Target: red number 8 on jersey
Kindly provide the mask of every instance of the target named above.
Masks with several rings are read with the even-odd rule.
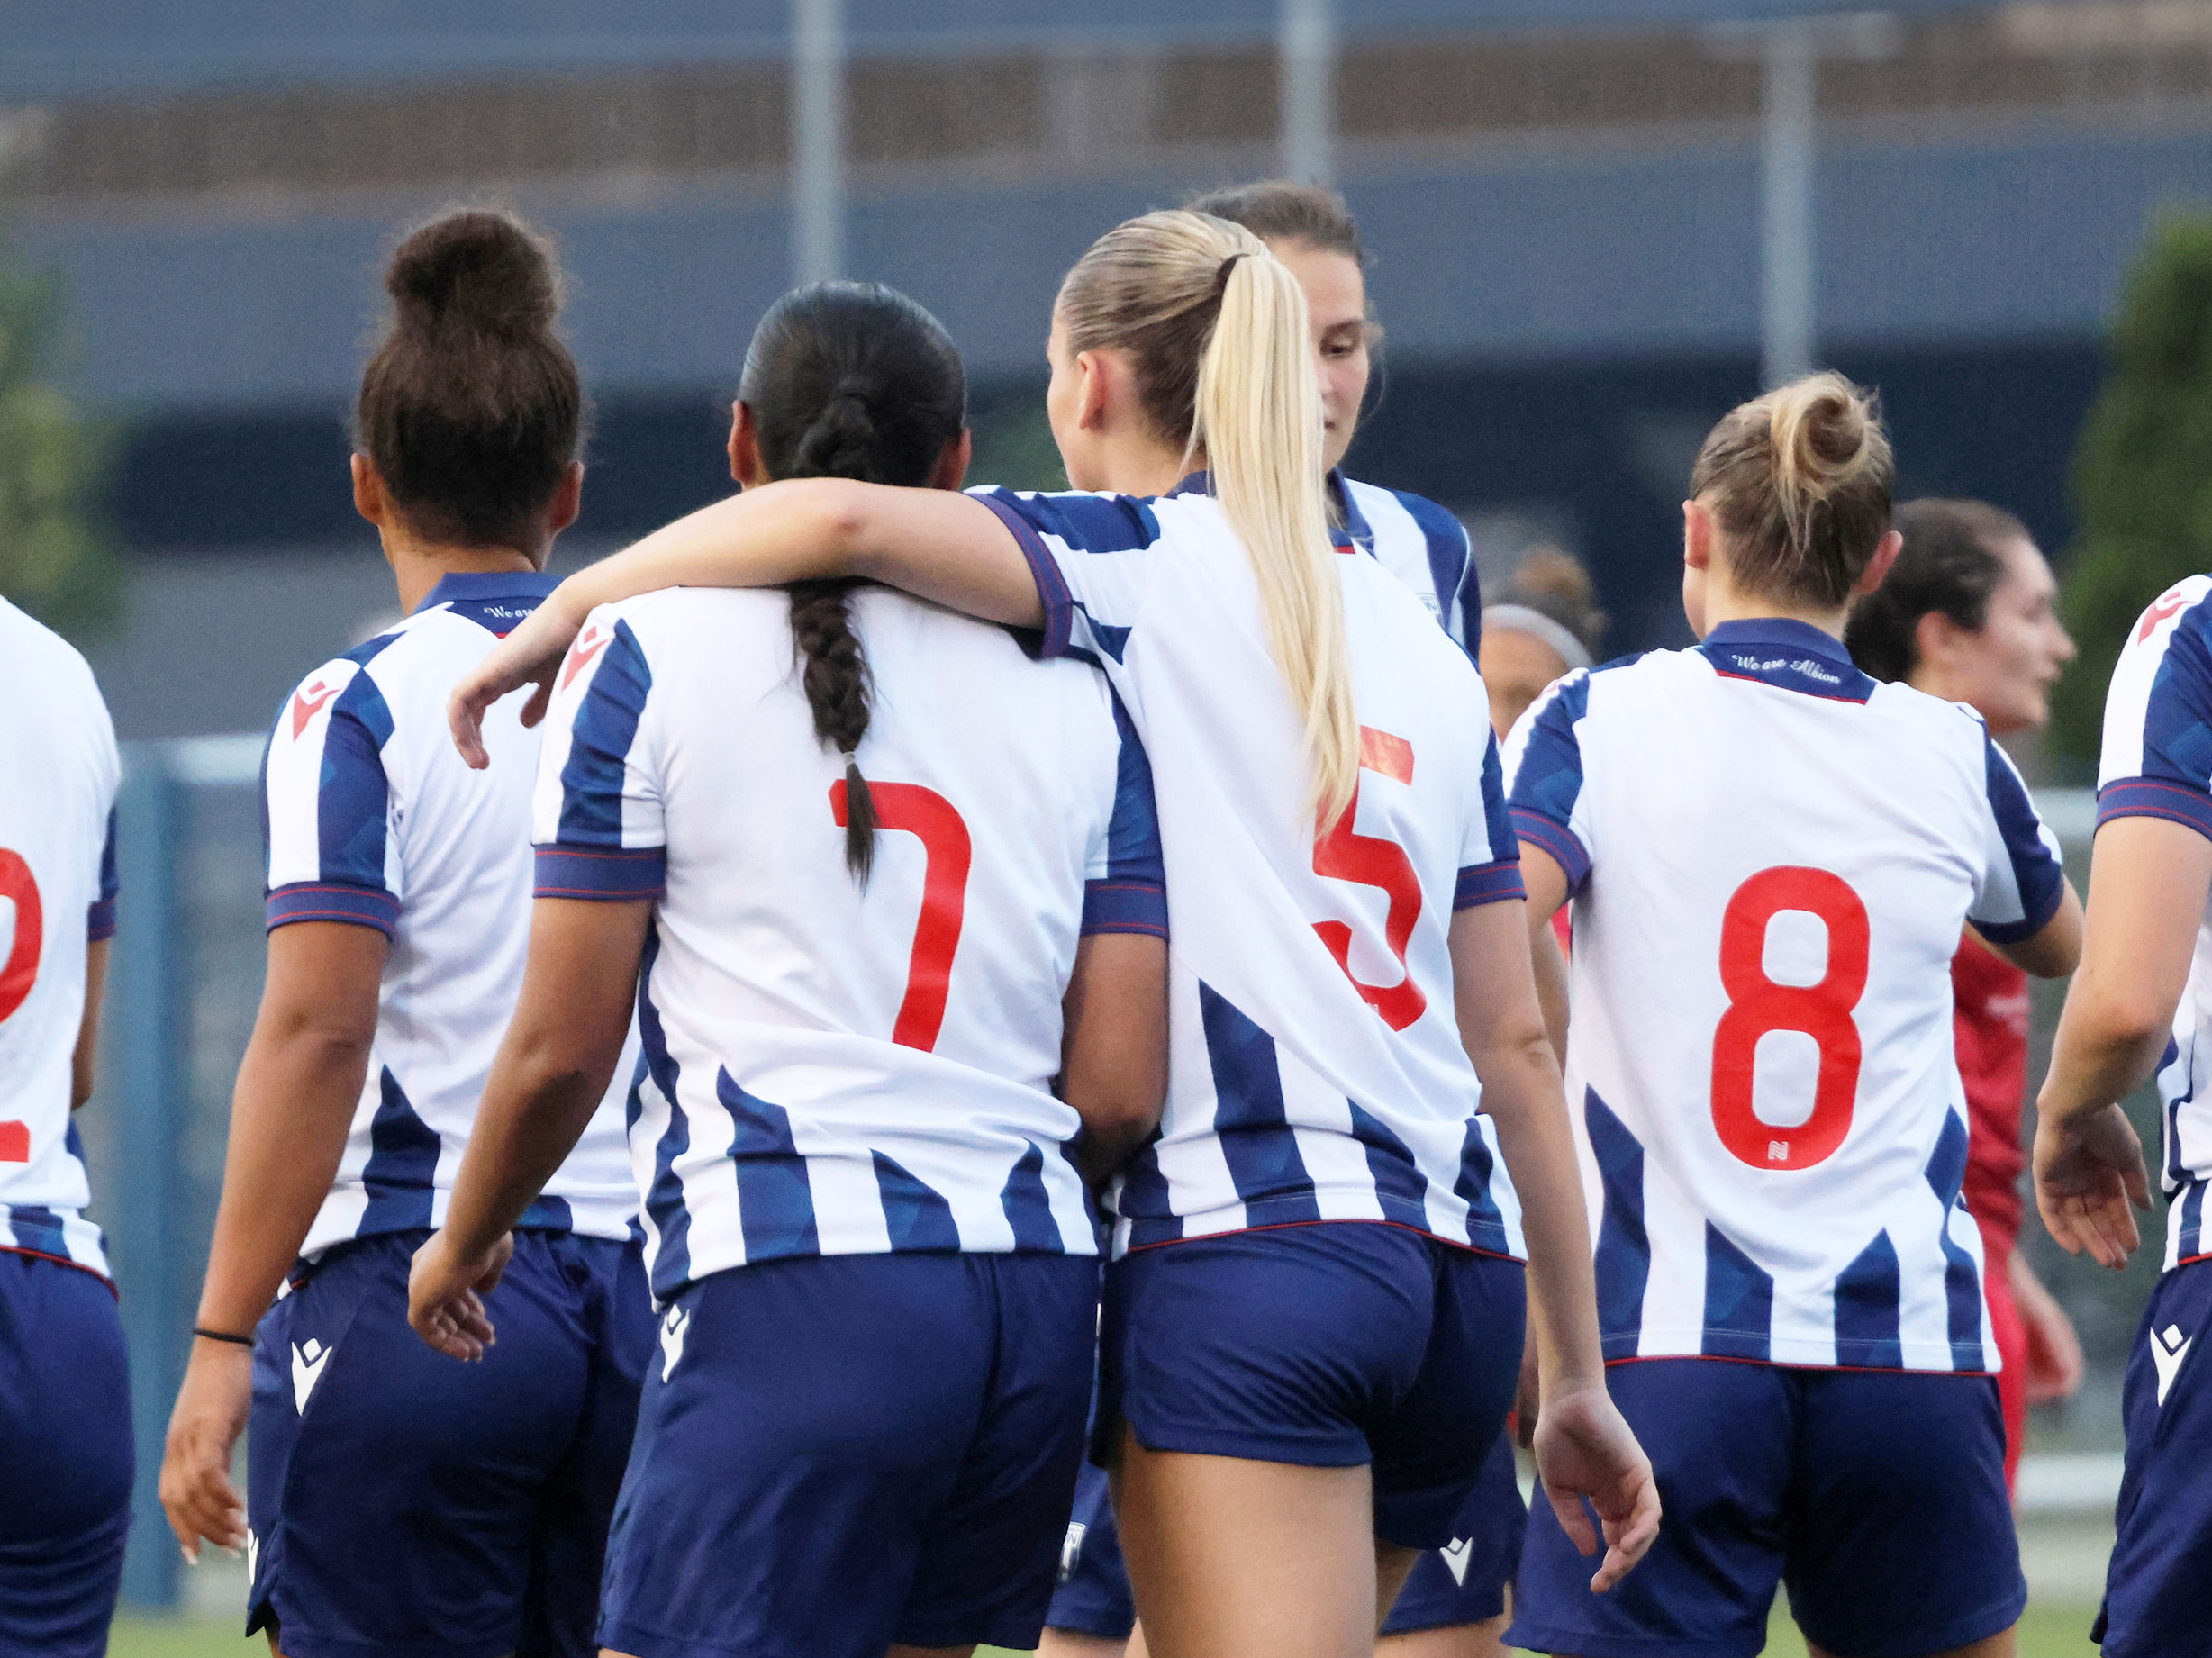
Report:
[[[1824,1161],[1840,1146],[1852,1124],[1863,1055],[1854,1011],[1866,986],[1869,957],[1869,919],[1863,903],[1853,888],[1834,874],[1811,867],[1777,866],[1750,876],[1731,897],[1723,918],[1719,971],[1730,1001],[1714,1037],[1710,1094],[1714,1125],[1725,1146],[1737,1159],[1756,1168],[1804,1169]],[[1787,1129],[1760,1120],[1754,1109],[1754,1065],[1759,1039],[1780,1029],[1812,1037],[1819,1051],[1813,1110],[1804,1122]],[[1769,978],[1763,963],[1769,922],[1784,910],[1808,912],[1824,922],[1827,956],[1822,979],[1810,985],[1784,984]]]

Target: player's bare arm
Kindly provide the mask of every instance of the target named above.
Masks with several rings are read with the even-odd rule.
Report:
[[[1640,1560],[1658,1534],[1660,1501],[1648,1461],[1607,1394],[1597,1320],[1589,1228],[1558,1065],[1539,1009],[1524,936],[1525,905],[1509,901],[1461,909],[1453,918],[1450,937],[1457,1020],[1523,1209],[1528,1258],[1528,1290],[1538,1352],[1541,1404],[1534,1444],[1543,1485],[1567,1535],[1586,1555],[1599,1547],[1580,1500],[1588,1497],[1601,1519],[1606,1553],[1591,1586],[1600,1592],[1612,1587]],[[1546,856],[1525,846],[1524,864]]]
[[[2034,1153],[2037,1202],[2046,1225],[2062,1246],[2117,1270],[2141,1242],[2132,1208],[2148,1208],[2148,1182],[2139,1142],[2117,1101],[2151,1075],[2168,1039],[2212,883],[2212,842],[2185,825],[2153,817],[2125,817],[2106,823],[2096,834],[2082,963],[2071,984],[2058,1030],[2051,1068],[2038,1100],[2039,1122]]]
[[[427,1343],[458,1359],[479,1359],[494,1335],[481,1298],[495,1285],[510,1248],[508,1231],[574,1149],[609,1085],[627,1034],[651,903],[540,898],[534,903],[528,960],[520,1000],[500,1048],[453,1191],[445,1225],[417,1251],[410,1283],[410,1322]]]
[[[373,928],[339,922],[300,922],[270,934],[268,971],[258,1017],[235,1085],[223,1182],[196,1327],[220,1335],[196,1336],[168,1428],[159,1494],[186,1559],[195,1564],[202,1538],[228,1548],[244,1545],[245,1503],[230,1477],[231,1456],[250,1406],[251,1336],[295,1259],[338,1172],[353,1112],[361,1094],[377,1018],[378,990],[388,947],[385,935]]]
[[[2063,881],[2060,905],[2042,929],[2027,938],[2008,944],[1984,939],[1991,950],[2035,977],[2061,978],[2073,972],[2081,962],[2084,934],[2084,912],[2080,898],[2070,879]]]
[[[1099,933],[1083,938],[1064,1001],[1062,1097],[1083,1119],[1083,1133],[1076,1149],[1083,1174],[1095,1188],[1110,1179],[1157,1128],[1165,1097],[1167,1078],[1166,940],[1139,933]]]
[[[981,502],[949,491],[893,488],[839,479],[796,479],[766,485],[702,508],[567,580],[455,688],[449,708],[457,745],[473,767],[488,764],[479,736],[483,711],[502,697],[532,682],[538,685],[522,718],[530,726],[542,717],[553,671],[594,608],[670,586],[756,587],[836,576],[866,576],[987,621],[1036,627],[1044,618],[1036,584],[1012,532]]]

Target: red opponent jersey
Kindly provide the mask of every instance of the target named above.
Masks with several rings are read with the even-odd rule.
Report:
[[[1969,1155],[1963,1191],[1969,1210],[1989,1230],[2008,1241],[2017,1237],[2025,1212],[2020,1181],[2026,1161],[2022,1136],[2030,1002],[2026,974],[1972,938],[1963,938],[1953,962],[1954,1046],[1970,1113]]]

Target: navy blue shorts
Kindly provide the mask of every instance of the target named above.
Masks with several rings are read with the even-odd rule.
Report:
[[[1108,1269],[1105,1283],[1094,1457],[1111,1461],[1124,1420],[1145,1448],[1319,1466],[1372,1465],[1377,1537],[1418,1549],[1444,1547],[1502,1427],[1518,1382],[1525,1328],[1523,1268],[1518,1261],[1478,1254],[1392,1224],[1353,1221],[1267,1228],[1195,1238],[1135,1251]]]
[[[2165,1273],[2154,1290],[2127,1367],[2123,1391],[2126,1454],[2104,1607],[2092,1637],[2109,1658],[2159,1658],[2212,1650],[2212,1618],[2207,1618],[2207,1587],[2212,1581],[2212,1391],[2198,1336],[2212,1322],[2212,1261],[2197,1261]]]
[[[1455,1527],[1457,1535],[1445,1547],[1422,1553],[1382,1629],[1385,1635],[1485,1622],[1500,1615],[1518,1565],[1528,1511],[1519,1493],[1510,1439],[1501,1432]],[[1078,1479],[1075,1501],[1061,1557],[1060,1579],[1046,1621],[1048,1626],[1111,1640],[1127,1640],[1135,1625],[1135,1610],[1104,1472],[1087,1461]]]
[[[255,1350],[247,1491],[252,1575],[247,1631],[277,1627],[286,1658],[402,1658],[435,1651],[444,1658],[571,1658],[595,1653],[594,1626],[605,1538],[635,1425],[638,1392],[654,1343],[653,1314],[638,1246],[558,1233],[522,1232],[503,1279],[486,1301],[498,1337],[481,1364],[464,1364],[431,1350],[406,1323],[411,1255],[429,1234],[412,1230],[363,1239],[331,1249],[261,1321]]]
[[[104,1652],[121,1581],[133,1471],[133,1440],[124,1339],[113,1290],[95,1273],[46,1257],[0,1250],[0,1658],[95,1658]]]
[[[1607,1373],[1612,1397],[1652,1460],[1665,1517],[1650,1554],[1609,1595],[1593,1595],[1587,1587],[1597,1563],[1576,1553],[1545,1500],[1533,1505],[1507,1644],[1589,1658],[1751,1658],[1763,1648],[1777,1582],[1787,1584],[1793,1616],[1809,1640],[1839,1658],[1917,1658],[1996,1635],[2016,1623],[2026,1600],[2004,1472],[2004,1432],[1995,1378],[1926,1373],[1808,1369],[1683,1357],[1617,1363]]]
[[[648,1374],[635,1451],[610,1540],[600,1641],[639,1658],[882,1658],[887,1644],[1036,1646],[1049,1601],[1081,1454],[1096,1318],[1099,1264],[1091,1256],[918,1253],[789,1258],[717,1273],[683,1289],[663,1318],[663,1361]]]

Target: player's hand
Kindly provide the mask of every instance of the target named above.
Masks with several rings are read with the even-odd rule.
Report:
[[[433,1349],[465,1362],[478,1360],[495,1340],[495,1331],[481,1299],[497,1286],[513,1251],[512,1233],[503,1234],[488,1250],[474,1259],[463,1260],[454,1254],[447,1230],[440,1228],[417,1250],[411,1267],[409,1320],[415,1332]]]
[[[1585,1498],[1599,1518],[1606,1553],[1590,1584],[1593,1592],[1607,1592],[1645,1556],[1658,1535],[1662,1506],[1648,1459],[1601,1383],[1555,1393],[1544,1400],[1533,1438],[1539,1481],[1568,1538],[1585,1557],[1596,1554],[1600,1538],[1583,1507]]]
[[[2073,1255],[2086,1251],[2100,1264],[2117,1271],[2142,1242],[2132,1210],[2150,1208],[2147,1174],[2138,1137],[2117,1102],[2068,1119],[2045,1111],[2041,1116],[2034,1148],[2034,1172],[2038,1209],[2053,1237]]]
[[[581,625],[581,618],[570,617],[558,588],[457,684],[448,704],[449,727],[457,747],[471,768],[486,769],[490,760],[481,738],[483,715],[494,702],[527,684],[534,687],[521,717],[525,728],[535,727],[546,714],[556,671]]]
[[[159,1484],[159,1499],[188,1564],[197,1565],[203,1538],[228,1550],[243,1548],[247,1540],[245,1504],[229,1475],[233,1448],[246,1425],[251,1403],[252,1348],[195,1337],[186,1375],[168,1425]]]

